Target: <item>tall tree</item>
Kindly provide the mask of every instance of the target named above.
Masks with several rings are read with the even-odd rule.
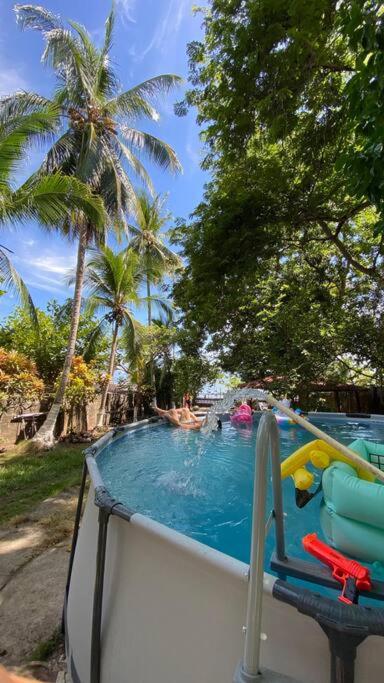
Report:
[[[227,350],[227,358],[240,362],[246,375],[282,367],[277,354],[268,353],[268,337],[277,352],[274,335],[289,328],[289,311],[293,311],[291,334],[283,334],[288,368],[298,361],[297,371],[311,370],[304,353],[316,327],[322,330],[327,294],[315,281],[334,270],[335,263],[345,274],[346,291],[356,305],[357,299],[351,293],[356,282],[370,282],[380,289],[383,283],[383,239],[377,210],[381,206],[367,178],[379,188],[381,148],[372,146],[379,131],[379,113],[372,98],[357,96],[360,75],[366,94],[374,68],[378,73],[381,56],[377,42],[374,56],[364,55],[365,27],[371,46],[378,27],[377,3],[357,1],[247,0],[241,3],[212,0],[204,18],[205,39],[189,46],[191,89],[179,110],[195,104],[206,144],[205,166],[213,176],[189,225],[180,225],[173,236],[180,240],[188,264],[186,274],[175,286],[176,302],[183,307],[186,323],[197,339],[212,336]],[[301,292],[305,303],[302,310],[291,302],[277,317],[279,295],[273,280],[280,286],[314,284]],[[301,264],[307,280],[287,272],[287,260]],[[303,324],[310,334],[298,344],[297,328],[300,310]],[[257,359],[257,343],[266,355],[265,363]],[[359,154],[360,171],[350,161]],[[271,317],[262,317],[261,300]],[[262,340],[261,319],[269,336]],[[323,369],[328,354],[317,357]],[[376,24],[368,7],[376,7]],[[371,154],[365,156],[361,145],[368,146]],[[376,165],[371,169],[372,155],[376,155]],[[283,290],[282,295],[288,300],[290,294]],[[376,80],[370,86],[380,88]],[[247,345],[247,354],[240,353]]]
[[[98,226],[104,219],[104,211],[101,199],[92,195],[91,190],[75,178],[68,178],[59,173],[55,173],[48,176],[33,176],[14,191],[14,174],[23,157],[28,146],[35,140],[43,141],[53,134],[58,125],[59,111],[57,106],[47,106],[45,99],[24,92],[19,98],[19,105],[17,113],[9,106],[9,98],[0,99],[0,225],[16,224],[33,218],[46,228],[51,229],[63,224],[63,220],[74,210],[81,210]],[[36,323],[36,314],[31,297],[25,284],[13,265],[5,247],[0,245],[0,281],[2,286],[16,294],[32,318]]]
[[[138,193],[136,212],[136,225],[130,225],[129,230],[133,236],[130,242],[131,248],[139,254],[145,279],[147,298],[147,318],[148,326],[152,326],[152,309],[151,286],[159,284],[165,276],[171,274],[182,265],[181,258],[170,248],[166,245],[162,233],[162,229],[169,219],[168,215],[162,212],[166,198],[158,195],[154,200],[145,191]],[[154,393],[154,400],[156,403],[156,393],[153,358],[150,364],[150,380]]]
[[[98,252],[94,252],[86,263],[85,284],[89,293],[88,309],[93,312],[102,311],[103,315],[95,334],[107,324],[112,326],[112,337],[106,381],[103,388],[98,418],[98,425],[103,426],[109,383],[114,375],[119,334],[121,328],[129,328],[131,334],[135,335],[136,322],[132,308],[139,306],[144,302],[138,295],[138,290],[142,276],[138,255],[128,248],[116,253],[108,247],[102,247]]]
[[[95,46],[85,28],[72,20],[67,28],[58,17],[41,7],[29,5],[16,5],[17,21],[22,28],[30,28],[41,32],[45,42],[43,61],[54,69],[58,85],[52,102],[61,109],[63,131],[50,150],[42,167],[43,172],[61,170],[82,180],[103,198],[109,217],[108,227],[112,226],[119,234],[125,226],[125,212],[134,210],[135,193],[126,168],[130,169],[151,188],[150,177],[135,151],[144,152],[152,160],[164,168],[179,170],[180,165],[174,152],[166,143],[131,126],[135,118],[144,117],[157,121],[158,115],[151,101],[159,94],[166,92],[181,80],[173,75],[157,76],[121,93],[119,81],[111,65],[110,54],[113,40],[114,14],[113,9],[106,22],[104,41],[100,49]],[[106,236],[90,221],[73,220],[67,227],[67,233],[78,240],[77,266],[70,337],[60,385],[46,420],[34,440],[46,445],[52,443],[56,421],[62,404],[75,347],[84,274],[86,249],[93,244],[102,244]],[[18,95],[12,100],[12,106],[17,108]]]

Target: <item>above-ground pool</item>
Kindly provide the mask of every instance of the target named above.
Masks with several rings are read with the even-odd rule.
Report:
[[[232,683],[235,669],[242,656],[248,587],[256,432],[259,416],[251,427],[234,427],[224,420],[222,430],[206,435],[201,432],[179,430],[161,422],[141,423],[108,434],[89,450],[87,460],[91,484],[77,542],[65,607],[66,649],[72,683]],[[271,597],[274,579],[269,570],[269,559],[274,547],[274,536],[271,529],[266,543],[262,627],[261,659],[264,666],[306,683],[328,683],[329,656],[327,639],[314,621]],[[301,545],[302,536],[315,530],[321,536],[319,517],[320,495],[301,510],[296,507],[293,484],[290,478],[283,482],[285,536],[287,556],[304,557]],[[312,417],[319,428],[346,445],[358,438],[384,443],[384,421],[326,418]],[[359,648],[356,681],[380,680],[384,655],[384,638],[369,637]],[[302,428],[295,426],[279,430],[282,460],[314,437]],[[268,490],[267,510],[272,507],[272,493]]]
[[[253,427],[233,427],[229,421],[223,423],[223,428],[208,435],[192,430],[178,430],[166,424],[152,429],[128,433],[101,451],[97,459],[100,472],[105,485],[113,496],[130,508],[235,558],[248,564],[250,555],[253,490],[257,418]],[[315,531],[321,535],[319,520],[320,495],[302,510],[296,508],[294,487],[290,477],[283,482],[286,549],[288,554],[309,559],[302,549],[301,538],[307,533]],[[384,443],[384,424],[349,421],[328,420],[316,420],[316,426],[346,445],[358,438]],[[281,460],[315,437],[304,429],[294,426],[280,430]],[[270,532],[266,547],[266,570],[274,545],[274,534]],[[271,487],[268,499],[268,510],[272,507]],[[317,470],[318,482],[321,473]]]

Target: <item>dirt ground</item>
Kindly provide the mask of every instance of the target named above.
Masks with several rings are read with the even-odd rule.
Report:
[[[71,489],[53,498],[46,499],[28,515],[16,518],[0,529],[0,663],[12,671],[34,676],[43,681],[56,681],[59,673],[65,670],[64,651],[60,630],[60,625],[70,546],[70,542],[77,499],[77,489]]]

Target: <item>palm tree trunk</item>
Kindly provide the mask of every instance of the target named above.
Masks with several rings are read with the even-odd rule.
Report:
[[[110,355],[108,370],[108,377],[113,378],[117,348],[119,325],[117,321],[115,322],[113,333],[111,350]],[[108,392],[109,385],[110,379],[105,383],[105,387],[103,389],[99,411],[97,421],[97,426],[104,426],[104,418]]]
[[[150,371],[150,384],[154,392],[153,400],[152,403],[155,408],[157,404],[156,393],[156,388],[154,371],[154,367],[153,356],[151,356],[149,365]],[[149,328],[151,326],[152,320],[151,298],[150,278],[148,274],[146,278],[147,296],[148,323]]]
[[[57,419],[63,403],[66,388],[68,384],[70,370],[75,350],[81,307],[82,291],[85,267],[85,259],[87,243],[87,226],[83,225],[80,232],[77,258],[75,287],[72,306],[71,324],[66,355],[59,386],[52,405],[45,421],[33,439],[33,441],[44,447],[50,447],[54,442],[54,431]]]

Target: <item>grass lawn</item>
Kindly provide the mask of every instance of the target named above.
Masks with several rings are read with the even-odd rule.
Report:
[[[17,515],[21,515],[27,512],[44,499],[57,494],[67,488],[80,483],[82,470],[84,444],[75,445],[59,444],[53,450],[37,454],[26,454],[15,451],[0,455],[0,525]]]

